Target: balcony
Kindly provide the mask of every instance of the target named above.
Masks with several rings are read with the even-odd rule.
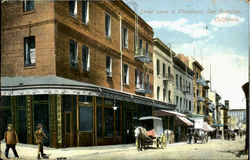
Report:
[[[182,91],[184,94],[189,93],[190,93],[190,91],[188,87],[184,87],[183,86]]]
[[[134,57],[144,63],[148,63],[152,62],[152,53],[149,52],[143,49],[136,49],[135,54],[135,56]]]
[[[174,78],[172,74],[167,74],[163,75],[163,81],[167,82],[168,80],[169,82],[174,80]]]
[[[146,83],[136,83],[136,88],[135,92],[138,94],[152,94],[153,86],[153,85]]]
[[[197,98],[197,102],[205,102],[205,99],[202,97],[198,96]]]
[[[196,82],[199,86],[200,85],[206,89],[210,89],[209,88],[208,82],[210,82],[203,79],[204,78],[199,78],[199,80],[198,78]]]

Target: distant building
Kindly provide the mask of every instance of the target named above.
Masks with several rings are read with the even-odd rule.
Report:
[[[230,109],[228,114],[230,115],[228,116],[235,117],[236,118],[238,123],[242,123],[245,124],[246,122],[246,109]]]

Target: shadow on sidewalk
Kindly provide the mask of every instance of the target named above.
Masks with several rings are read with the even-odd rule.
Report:
[[[228,150],[226,151],[218,151],[221,152],[232,153],[233,154],[237,157],[240,157],[241,155],[245,155],[249,154],[245,152],[245,150],[236,151]]]

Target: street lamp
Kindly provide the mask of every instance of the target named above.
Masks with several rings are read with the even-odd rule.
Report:
[[[114,111],[116,111],[118,107],[116,105],[116,100],[114,98],[114,103],[113,107],[112,107]]]

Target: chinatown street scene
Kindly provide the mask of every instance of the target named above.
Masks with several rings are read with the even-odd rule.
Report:
[[[110,160],[123,159],[128,160],[139,159],[143,160],[202,159],[206,160],[217,159],[231,160],[240,159],[247,160],[249,151],[249,83],[248,58],[250,42],[248,38],[249,10],[250,4],[248,0],[107,0],[70,0],[66,1],[44,0],[1,0],[1,65],[0,70],[1,76],[0,83],[1,87],[0,110],[0,160],[11,159],[34,160],[38,159],[67,160],[89,159],[94,160],[105,159]]]

